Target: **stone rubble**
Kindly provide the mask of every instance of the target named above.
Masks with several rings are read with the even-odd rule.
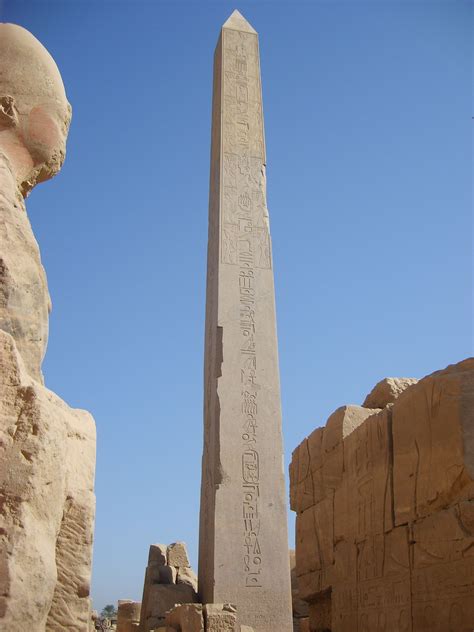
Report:
[[[290,507],[297,512],[296,531],[296,573],[298,577],[299,595],[309,604],[309,629],[353,632],[356,626],[365,632],[396,630],[400,632],[431,630],[463,632],[474,628],[474,359],[470,358],[419,380],[389,378],[379,383],[365,401],[364,405],[384,407],[379,410],[347,405],[331,415],[325,427],[317,429],[295,449],[290,467]]]

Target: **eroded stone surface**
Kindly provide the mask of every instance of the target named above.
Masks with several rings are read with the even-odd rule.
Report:
[[[197,585],[195,581],[195,575],[190,565],[185,543],[173,543],[168,546],[160,544],[151,545],[149,550],[148,563],[145,574],[140,621],[140,632],[147,632],[165,624],[165,619],[167,612],[173,609],[176,604],[192,604],[197,602]],[[171,625],[171,620],[167,619],[165,625]]]
[[[203,609],[202,604],[185,604],[177,606],[170,611],[166,615],[165,623],[183,632],[204,632],[204,626]]]
[[[237,619],[237,615],[235,606],[228,604],[206,604],[204,607],[204,615],[206,632],[235,632]]]
[[[367,396],[363,404],[364,407],[371,408],[383,408],[389,404],[394,402],[407,388],[417,383],[418,380],[414,378],[386,378],[377,383],[377,384]]]
[[[162,544],[152,544],[149,549],[149,553],[148,562],[150,564],[155,563],[161,566],[167,565],[167,546]]]
[[[46,49],[25,29],[11,24],[0,24],[0,432],[1,438],[0,481],[3,544],[0,553],[0,626],[10,632],[72,630],[87,631],[90,620],[89,588],[94,511],[95,427],[92,417],[86,412],[72,409],[42,385],[41,364],[47,344],[50,302],[45,273],[41,263],[39,250],[26,214],[24,198],[36,183],[50,178],[58,172],[64,159],[70,111],[59,71]]]
[[[413,380],[391,398],[374,398],[368,403],[373,406],[387,404],[382,410],[373,409],[355,416],[356,423],[343,423],[348,410],[361,407],[344,407],[331,416],[325,428],[318,428],[294,451],[290,471],[292,508],[297,511],[296,532],[296,570],[300,597],[308,601],[310,630],[353,631],[356,620],[360,631],[375,632],[382,630],[471,630],[474,620],[474,555],[474,359],[469,359],[417,381]]]
[[[184,568],[179,568],[176,583],[180,583],[187,584],[192,587],[195,592],[198,592],[198,581],[197,576],[193,570],[189,566]]]
[[[167,551],[167,556],[169,566],[184,568],[190,567],[190,564],[185,544],[181,542],[169,544]]]
[[[45,274],[40,257],[39,249],[26,214],[23,196],[38,182],[52,177],[59,169],[64,159],[66,138],[70,117],[70,109],[59,72],[54,61],[44,47],[26,30],[16,25],[0,23],[0,270],[0,329],[12,335],[16,342],[28,373],[38,381],[42,381],[41,368],[48,337],[48,315],[51,307]]]
[[[206,318],[204,444],[201,495],[199,562],[199,588],[202,600],[208,603],[232,602],[238,606],[240,624],[252,626],[257,632],[292,632],[291,598],[285,501],[279,379],[271,243],[266,195],[266,165],[258,39],[257,33],[236,10],[223,26],[214,57],[214,76]]]
[[[0,466],[0,481],[3,504],[1,527],[4,539],[0,554],[0,574],[2,589],[0,600],[0,625],[10,632],[41,632],[63,629],[88,630],[90,614],[89,591],[95,501],[93,491],[95,463],[95,425],[91,416],[84,411],[71,409],[53,393],[27,375],[13,337],[0,330],[0,432],[2,451]]]
[[[130,600],[118,600],[117,619],[117,625],[116,632],[134,632],[137,630],[140,619],[141,603]]]

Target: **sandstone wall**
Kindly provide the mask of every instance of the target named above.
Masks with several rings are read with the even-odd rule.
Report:
[[[468,359],[416,382],[412,380],[385,380],[376,386],[362,406],[344,406],[332,414],[324,428],[318,428],[295,449],[290,467],[291,508],[297,512],[296,535],[296,568],[300,596],[309,603],[311,630],[341,632],[472,632],[474,623],[474,359]]]

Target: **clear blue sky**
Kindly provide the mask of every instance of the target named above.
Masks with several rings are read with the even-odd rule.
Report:
[[[220,26],[237,7],[260,33],[268,159],[268,193],[275,265],[286,463],[296,445],[342,403],[360,403],[374,384],[385,376],[422,376],[472,354],[471,167],[471,103],[471,3],[462,1],[244,2],[101,2],[0,0],[0,19],[24,25],[49,49],[61,70],[73,111],[66,163],[60,176],[34,190],[27,204],[48,275],[53,304],[49,347],[44,367],[47,385],[72,405],[89,409],[96,419],[98,436],[93,594],[96,609],[119,598],[140,598],[149,543],[186,540],[196,566],[202,433],[202,378],[212,57]]]

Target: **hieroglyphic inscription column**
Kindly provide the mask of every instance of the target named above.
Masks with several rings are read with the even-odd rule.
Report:
[[[239,622],[253,627],[256,632],[292,632],[289,562],[281,428],[280,396],[271,245],[266,201],[265,154],[258,41],[257,33],[236,10],[223,26],[215,54],[211,161],[205,359],[204,444],[201,497],[199,575],[199,589],[202,600],[207,603],[231,602],[237,605]]]

